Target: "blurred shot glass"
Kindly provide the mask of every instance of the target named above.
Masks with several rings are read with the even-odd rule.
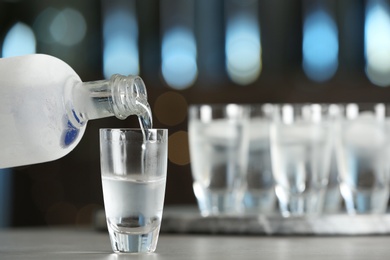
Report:
[[[101,170],[104,202],[107,224],[113,252],[129,253],[154,252],[157,245],[162,216],[166,182],[167,162],[167,129],[148,129],[145,133],[139,129],[100,129]],[[145,141],[144,136],[148,137]]]
[[[386,213],[389,196],[390,154],[390,124],[389,115],[390,109],[389,105],[378,103],[370,103],[354,104],[346,104],[345,107],[341,130],[338,135],[336,149],[340,178],[340,189],[346,208],[347,213],[352,214]]]
[[[322,213],[324,202],[324,197],[328,181],[331,154],[332,136],[332,124],[329,116],[329,106],[324,104],[280,104],[275,107],[275,114],[270,134],[271,140],[271,156],[273,173],[276,184],[275,190],[281,214],[286,217],[293,216],[300,216],[317,215]]]
[[[274,110],[274,106],[271,104],[252,104],[250,107],[249,130],[249,135],[248,164],[246,176],[246,188],[243,201],[245,213],[253,215],[264,214],[269,215],[275,213],[276,207],[276,201],[274,181],[272,171],[270,145],[270,127]]]
[[[329,178],[327,188],[325,195],[323,214],[339,214],[345,212],[343,205],[343,201],[340,190],[339,179],[339,173],[337,160],[336,147],[337,136],[341,130],[341,121],[343,116],[343,112],[344,106],[341,104],[328,104],[328,115],[332,125],[331,131],[333,136],[332,141],[332,149],[330,163],[329,174]]]
[[[203,105],[192,105],[189,110],[189,130],[190,152],[193,181],[193,187],[194,193],[197,199],[201,215],[205,216],[214,215],[228,215],[241,213],[243,208],[242,199],[245,186],[245,176],[247,165],[248,136],[247,129],[247,123],[249,112],[249,106],[234,104],[221,104],[211,105],[205,104]]]

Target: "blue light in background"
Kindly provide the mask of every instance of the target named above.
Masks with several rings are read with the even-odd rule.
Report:
[[[262,67],[261,55],[262,51],[261,47],[259,27],[257,20],[251,16],[243,14],[229,18],[227,23],[226,40],[225,52],[226,58],[226,65],[228,74],[233,81],[239,84],[244,85],[251,83],[257,79],[260,74]]]
[[[5,37],[3,44],[2,53],[2,57],[7,57],[23,55],[31,54],[36,52],[36,41],[34,33],[32,29],[27,25],[23,23],[18,22],[8,31]]]
[[[78,11],[74,9],[70,8],[66,8],[58,12],[54,17],[50,24],[49,29],[50,33],[55,41],[60,44],[68,46],[72,46],[82,41],[86,35],[87,27],[86,22],[83,15]]]
[[[191,86],[197,78],[198,71],[196,59],[197,53],[195,39],[193,33],[188,29],[180,27],[176,27],[169,30],[164,34],[162,44],[162,74],[167,84],[173,88],[178,89],[184,89]]]
[[[12,173],[10,169],[0,169],[0,227],[6,227],[11,225],[11,208],[12,196],[11,198],[12,192],[11,194],[12,186],[12,177],[11,175]]]
[[[138,25],[134,11],[128,6],[122,6],[122,8],[118,7],[113,8],[107,11],[104,17],[103,34],[104,39],[103,62],[103,68],[104,76],[108,78],[117,73],[124,75],[130,74],[135,75],[139,75],[139,63],[138,38]]]
[[[382,1],[372,1],[367,5],[365,25],[365,45],[366,71],[367,75],[371,82],[379,86],[390,86],[390,18],[388,5]]]
[[[302,48],[303,54],[303,68],[307,76],[314,81],[322,82],[328,80],[336,73],[338,65],[338,53],[339,49],[338,40],[338,32],[337,27],[334,21],[328,13],[322,10],[316,10],[316,11],[309,13],[304,22],[303,35],[303,44]]]

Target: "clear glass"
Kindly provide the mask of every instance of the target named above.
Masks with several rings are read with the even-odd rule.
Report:
[[[245,177],[248,158],[247,159],[248,141],[247,126],[249,115],[249,107],[235,104],[220,105],[192,105],[189,110],[189,131],[190,151],[194,193],[197,199],[200,211],[203,216],[216,215],[236,214],[242,212],[242,200],[245,187]]]
[[[331,154],[333,122],[329,116],[330,111],[330,105],[320,104],[282,104],[275,107],[274,123],[272,124],[270,133],[271,141],[271,154],[273,173],[275,179],[276,185],[275,189],[281,214],[286,217],[291,216],[316,215],[322,212],[324,201],[324,195],[327,187],[329,172]]]
[[[244,209],[246,214],[273,214],[276,210],[276,199],[274,187],[274,179],[272,173],[270,145],[270,137],[269,135],[270,127],[274,110],[274,106],[270,104],[253,104],[249,106],[250,110],[249,131],[249,151],[248,164],[246,176],[246,189],[243,202],[244,204]]]
[[[145,142],[143,131],[137,129],[100,129],[101,168],[104,202],[108,229],[113,251],[125,253],[154,252],[157,245],[162,216],[165,192],[167,165],[167,141],[168,131],[164,129],[146,129],[148,138]]]
[[[336,148],[340,177],[340,190],[344,200],[347,212],[351,214],[386,213],[389,196],[390,174],[390,109],[389,105],[377,103],[364,103],[362,104],[346,104],[343,115],[342,126],[337,136]]]

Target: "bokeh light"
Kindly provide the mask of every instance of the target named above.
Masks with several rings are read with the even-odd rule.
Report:
[[[49,8],[44,9],[36,18],[33,24],[34,31],[36,32],[38,42],[39,41],[47,44],[51,44],[55,42],[55,41],[50,31],[50,27],[53,21],[58,14],[60,12],[56,9],[51,7],[47,7]]]
[[[48,44],[56,44],[69,47],[76,45],[82,41],[86,37],[87,29],[87,25],[86,21],[84,17],[79,11],[72,8],[67,8],[60,10],[50,7],[48,7],[41,12],[36,18],[33,25],[34,29],[37,34],[37,39],[42,42]]]
[[[318,9],[309,13],[305,19],[304,23],[303,34],[302,52],[303,56],[303,68],[307,76],[314,81],[321,82],[325,81],[333,77],[337,70],[338,66],[338,53],[339,49],[338,40],[338,32],[336,24],[331,16],[326,11]]]
[[[365,25],[365,45],[366,71],[367,75],[371,82],[379,86],[390,86],[390,19],[389,6],[383,1],[370,1],[367,7]]]
[[[103,210],[105,208],[101,205],[93,203],[92,203],[91,204],[87,204],[82,207],[82,208],[78,210],[76,218],[76,224],[79,225],[91,225],[94,219],[96,214],[99,210]]]
[[[162,74],[164,79],[169,86],[175,89],[184,89],[190,87],[195,82],[198,73],[196,57],[197,57],[197,53],[195,39],[193,33],[188,29],[180,26],[170,29],[164,33],[162,41]]]
[[[18,22],[10,28],[5,37],[3,44],[2,53],[2,57],[9,57],[23,55],[32,54],[36,52],[36,39],[33,31],[28,25]]]
[[[255,81],[259,77],[262,67],[262,62],[261,58],[262,52],[260,38],[260,31],[258,22],[256,18],[243,13],[227,19],[226,44],[225,50],[226,54],[226,65],[228,74],[233,81],[242,85],[246,85]]]
[[[156,99],[153,109],[153,113],[159,121],[164,124],[169,126],[173,126],[182,123],[186,119],[187,115],[187,109],[188,105],[186,99],[180,94],[172,91],[168,91],[161,95]]]
[[[139,75],[139,62],[138,39],[138,25],[134,9],[135,7],[134,1],[119,1],[116,5],[104,11],[103,36],[104,43],[103,58],[103,72],[105,77],[109,78],[114,74],[118,73],[119,74],[126,75],[130,74],[135,75]]]
[[[185,131],[178,131],[169,136],[168,143],[169,148],[168,153],[168,159],[173,163],[179,165],[185,165],[189,163],[190,161],[189,150],[188,133]]]
[[[78,11],[74,9],[70,8],[66,8],[56,14],[51,23],[49,27],[49,30],[54,40],[58,43],[62,45],[68,46],[72,46],[82,41],[86,35],[87,27],[85,19],[82,14]]]

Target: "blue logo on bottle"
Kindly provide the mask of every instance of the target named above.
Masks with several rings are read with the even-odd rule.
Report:
[[[66,147],[72,144],[77,138],[79,134],[80,130],[79,128],[74,126],[68,118],[66,116],[66,128],[64,134],[63,141],[63,145]],[[80,118],[79,118],[74,110],[72,110],[73,115],[77,122],[83,125],[83,123],[81,123]]]
[[[73,125],[68,119],[67,126],[67,127],[64,134],[64,145],[67,146],[71,145],[77,138],[79,133],[79,129],[73,126]]]

